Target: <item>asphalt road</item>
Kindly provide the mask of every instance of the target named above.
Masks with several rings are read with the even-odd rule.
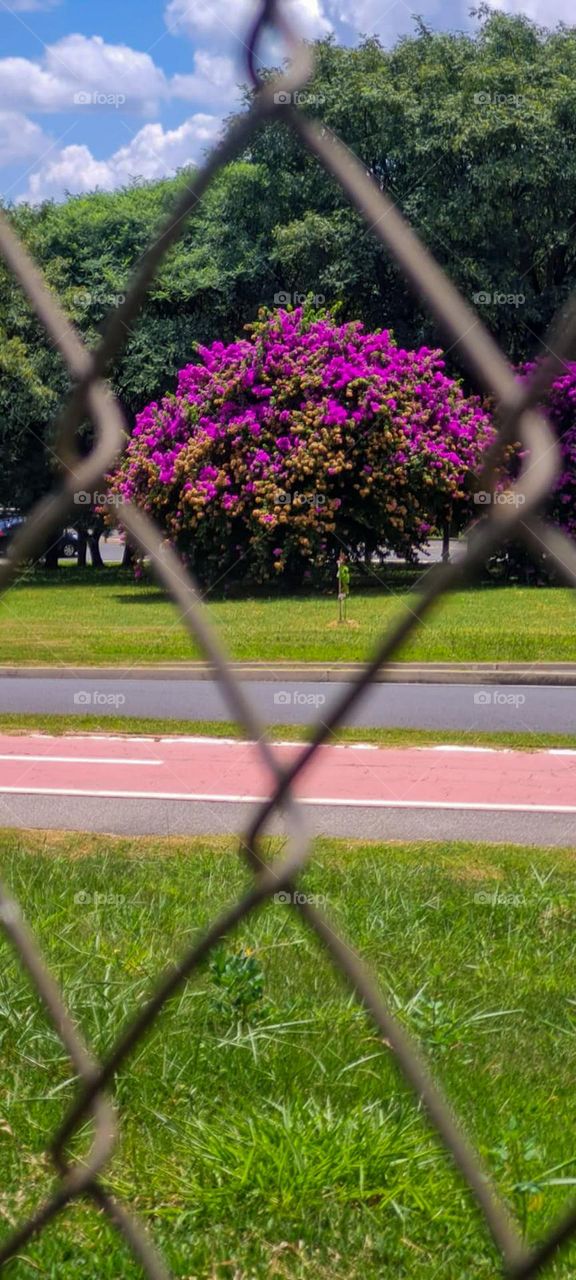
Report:
[[[336,810],[318,805],[306,811],[307,828],[312,835],[330,835],[344,839],[378,841],[462,841],[510,844],[527,847],[576,847],[575,818],[560,814],[461,812],[456,811],[383,809],[378,811],[341,807]],[[217,806],[212,803],[70,797],[64,805],[60,797],[18,795],[9,799],[0,796],[0,826],[21,829],[47,829],[100,832],[116,835],[235,835],[246,829],[252,808],[245,804],[229,804]],[[285,834],[282,820],[273,819],[266,828],[268,834]]]
[[[347,723],[357,726],[378,726],[483,732],[576,733],[576,687],[556,687],[532,685],[379,683],[371,685]],[[123,678],[121,670],[115,680],[61,677],[0,677],[0,713],[108,714],[135,717],[222,721],[232,718],[217,682],[209,680]],[[348,686],[342,682],[328,681],[308,682],[251,680],[243,686],[263,724],[311,724],[326,716],[333,704]]]
[[[369,839],[470,839],[523,844],[572,845],[576,834],[576,752],[548,751],[529,753],[468,748],[382,749],[370,746],[324,746],[296,783],[295,791],[310,832]],[[15,736],[0,736],[0,825],[102,831],[118,834],[232,834],[245,827],[256,805],[271,793],[272,779],[254,744],[219,739]],[[295,744],[275,744],[274,751],[284,767],[303,749]],[[284,831],[281,817],[269,826],[270,831]]]
[[[113,534],[106,539],[102,537],[99,544],[101,555],[105,563],[112,564],[121,564],[124,553],[124,545],[118,534]]]
[[[105,563],[117,564],[122,562],[124,546],[118,533],[112,533],[107,539],[101,538],[100,543],[100,552]],[[432,563],[436,563],[441,560],[442,548],[442,543],[440,539],[433,539],[423,547],[419,554],[419,560],[423,568]],[[452,559],[456,556],[462,554],[465,549],[465,541],[451,540],[450,545],[450,555]],[[402,559],[390,553],[386,558],[387,562],[394,563],[402,563]]]
[[[117,565],[122,563],[124,552],[124,544],[119,532],[114,532],[106,538],[102,535],[99,546],[102,558],[106,564]],[[442,543],[440,539],[434,539],[424,546],[419,553],[419,562],[423,568],[430,564],[439,562],[442,557]],[[452,560],[465,551],[465,540],[451,540],[450,545],[450,556]],[[403,559],[392,553],[385,557],[385,561],[389,563],[406,563]],[[92,563],[89,550],[87,556],[88,564]]]

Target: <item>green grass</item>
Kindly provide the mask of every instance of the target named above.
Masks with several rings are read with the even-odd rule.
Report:
[[[34,713],[0,713],[0,733],[17,734],[40,732],[54,735],[98,733],[127,735],[232,737],[239,738],[243,736],[237,723],[225,721],[196,721],[96,715],[81,716]],[[445,743],[475,746],[510,748],[517,750],[541,750],[554,747],[576,749],[576,733],[571,735],[535,732],[497,732],[489,733],[459,730],[436,730],[370,727],[341,727],[330,738],[331,742],[354,742],[371,743],[385,747],[423,747]],[[309,725],[274,725],[268,727],[268,736],[279,741],[308,741],[313,731]]]
[[[135,584],[126,574],[112,568],[97,576],[67,569],[50,582],[40,575],[26,578],[0,601],[0,664],[47,664],[151,663],[198,658],[198,652],[186,634],[174,607],[155,586]],[[571,593],[564,588],[509,588],[470,589],[446,600],[396,657],[413,661],[576,661],[576,612]],[[414,603],[392,588],[353,594],[349,612],[359,629],[329,628],[337,613],[335,599],[321,596],[274,599],[259,598],[209,602],[212,619],[228,650],[236,660],[283,661],[358,661],[364,658],[388,624]]]
[[[267,1280],[271,1276],[308,1280],[467,1277],[490,1280],[498,1273],[494,1254],[449,1161],[432,1137],[395,1068],[394,1060],[298,918],[277,903],[252,916],[225,946],[217,973],[206,966],[175,1000],[117,1081],[123,1135],[109,1172],[113,1188],[140,1211],[179,1280]],[[301,889],[318,897],[376,972],[387,999],[413,1033],[530,1239],[539,1238],[565,1201],[576,1175],[575,851],[471,845],[374,845],[320,840]],[[5,832],[0,834],[2,876],[19,898],[83,1033],[101,1055],[149,990],[153,979],[247,882],[229,840],[161,840]],[[20,1220],[51,1186],[44,1148],[72,1096],[69,1064],[9,948],[0,941],[0,1057],[3,1087],[0,1103],[0,1219],[5,1226]],[[5,1275],[109,1280],[140,1275],[119,1241],[91,1207],[74,1206],[27,1249]],[[566,1280],[574,1274],[575,1246],[546,1273]]]

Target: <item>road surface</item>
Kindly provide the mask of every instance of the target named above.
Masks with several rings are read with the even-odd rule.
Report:
[[[452,839],[503,840],[518,844],[576,845],[576,751],[521,752],[455,747],[388,749],[356,744],[324,747],[298,780],[295,789],[312,832],[369,839]],[[203,738],[136,738],[105,736],[0,736],[0,825],[102,831],[118,834],[223,834],[241,831],[258,802],[270,794],[272,780],[253,743]],[[295,744],[277,744],[274,749],[281,764],[286,766],[303,748]],[[268,830],[283,830],[281,820],[276,820]]]
[[[372,684],[346,723],[357,726],[416,728],[435,730],[468,730],[474,732],[517,732],[535,734],[534,747],[541,733],[576,733],[576,688],[527,685],[396,683]],[[20,675],[0,676],[0,713],[17,713],[123,715],[142,718],[222,721],[233,718],[216,681],[195,679],[132,678],[119,667],[118,676],[111,680],[79,673],[78,678]],[[280,681],[252,680],[243,686],[260,720],[266,724],[311,724],[325,717],[336,700],[348,686],[342,681]]]
[[[100,541],[100,552],[105,563],[118,564],[122,562],[124,547],[123,541],[118,533],[114,532],[106,540],[103,536]],[[442,554],[442,541],[438,539],[433,539],[420,550],[418,559],[423,568],[429,564],[440,562]],[[450,540],[450,555],[452,559],[456,556],[464,553],[466,544],[464,540]],[[386,562],[393,563],[406,563],[398,556],[391,554],[385,557]]]

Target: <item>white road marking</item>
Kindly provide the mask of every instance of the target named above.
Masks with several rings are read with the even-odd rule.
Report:
[[[391,746],[385,743],[344,742],[326,743],[323,747],[343,749],[364,749],[400,752],[411,751],[423,752],[427,751],[496,754],[513,754],[534,756],[551,755],[576,756],[576,749],[562,748],[524,748],[493,746],[480,746],[461,744],[410,744]],[[162,744],[200,744],[242,747],[256,747],[257,743],[249,739],[207,736],[131,735],[118,733],[114,734],[75,734],[53,735],[36,732],[28,736],[43,741],[61,741],[78,743],[84,741],[121,742],[140,742]],[[268,739],[272,747],[295,748],[307,745],[307,738],[287,740]],[[40,757],[54,759],[58,757]]]
[[[474,753],[493,754],[497,752],[501,754],[510,752],[513,748],[503,747],[489,747],[461,744],[437,744],[429,747],[417,747],[418,750],[430,750],[442,752],[461,752]]]
[[[576,814],[576,805],[558,805],[468,802],[460,801],[362,799],[335,797],[296,798],[299,804],[311,806],[395,809],[458,810],[496,812],[522,812]],[[106,790],[100,790],[30,787],[14,787],[0,786],[0,794],[15,794],[120,799],[137,799],[217,803],[260,804],[269,800],[268,796],[258,796],[210,793],[194,793]]]
[[[64,756],[50,755],[17,754],[0,754],[0,761],[24,761],[49,763],[54,762],[72,764],[90,764],[144,766],[157,766],[163,764],[163,760],[146,758],[139,759],[133,758],[113,757],[109,758],[99,757]]]

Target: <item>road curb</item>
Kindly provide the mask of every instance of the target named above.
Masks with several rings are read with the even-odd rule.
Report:
[[[576,662],[520,664],[508,663],[430,663],[426,664],[404,663],[390,663],[372,678],[376,682],[427,684],[501,684],[576,687]],[[96,680],[122,682],[129,680],[153,680],[212,681],[218,678],[217,673],[211,666],[201,663],[185,663],[130,666],[25,666],[0,666],[0,679],[29,679]],[[277,683],[340,682],[349,683],[359,676],[363,668],[361,664],[334,663],[330,664],[302,663],[271,664],[259,663],[231,663],[231,669],[239,680]]]

